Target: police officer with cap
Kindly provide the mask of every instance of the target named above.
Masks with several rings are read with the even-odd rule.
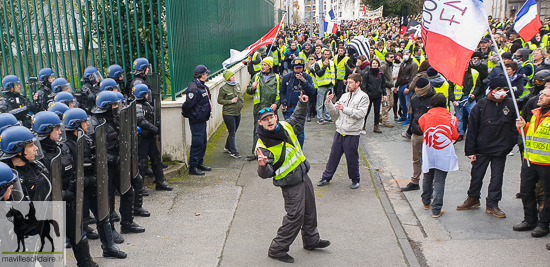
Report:
[[[24,126],[30,128],[32,123],[30,114],[31,115],[40,111],[40,105],[35,101],[39,98],[37,94],[34,95],[35,102],[31,102],[26,96],[20,94],[21,92],[21,83],[18,77],[12,75],[8,75],[3,78],[2,83],[2,91],[3,95],[0,99],[0,113],[10,113],[14,115],[19,121],[22,121]]]
[[[51,68],[44,68],[39,71],[38,75],[38,79],[40,83],[40,86],[37,92],[38,97],[37,101],[40,105],[41,110],[46,110],[48,107],[48,103],[51,99],[50,95],[52,94],[51,84],[55,79],[55,74]]]
[[[211,171],[211,168],[204,165],[203,160],[207,145],[207,122],[210,117],[212,109],[210,99],[211,98],[209,89],[205,83],[210,72],[204,65],[198,65],[194,71],[193,80],[189,85],[185,92],[186,96],[186,100],[182,106],[182,115],[189,119],[189,123],[192,134],[192,140],[189,163],[189,174],[196,175],[205,175],[204,171]]]

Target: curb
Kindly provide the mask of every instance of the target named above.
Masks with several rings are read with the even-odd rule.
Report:
[[[187,171],[187,167],[185,163],[179,163],[175,165],[164,170],[165,181],[166,180],[167,181],[173,178],[183,175]],[[147,186],[149,184],[153,184],[155,180],[153,176],[145,176],[144,178],[144,182]]]

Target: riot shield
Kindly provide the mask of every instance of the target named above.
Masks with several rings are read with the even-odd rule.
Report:
[[[75,231],[75,243],[78,244],[81,239],[82,235],[82,224],[83,212],[84,190],[84,143],[86,142],[85,137],[82,133],[79,133],[79,136],[77,140],[77,158],[75,159],[76,171],[76,190],[75,195],[76,209],[75,213],[76,217],[75,220],[76,224]]]
[[[137,121],[137,106],[134,102],[131,106],[131,113],[132,113],[131,117],[132,123],[131,122],[132,138],[132,155],[131,168],[132,172],[131,176],[134,180],[139,174],[138,163],[138,142]]]
[[[109,215],[108,182],[108,170],[107,163],[106,136],[106,122],[104,119],[101,124],[95,128],[95,169],[97,181],[97,208],[98,206],[97,222],[102,221]]]
[[[147,76],[147,83],[149,87],[152,92],[152,102],[154,114],[154,123],[160,130],[161,124],[161,109],[162,93],[161,82],[159,73],[155,73]],[[158,150],[162,153],[162,144],[161,135],[158,135],[157,144]]]
[[[131,166],[132,162],[131,158],[133,146],[132,145],[132,112],[131,110],[136,103],[132,102],[122,109],[120,113],[120,131],[119,136],[120,158],[120,186],[121,194],[125,194],[131,187]]]
[[[51,173],[52,193],[52,201],[63,201],[62,196],[62,174],[61,155],[61,151],[62,150],[58,149],[58,154],[52,159],[50,164],[51,168]]]

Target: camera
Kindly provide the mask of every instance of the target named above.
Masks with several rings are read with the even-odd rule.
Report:
[[[37,83],[38,82],[38,78],[36,77],[29,77],[29,78],[28,82],[31,83]]]
[[[293,85],[292,91],[295,92],[301,92],[303,89],[301,85],[295,85],[294,87]]]

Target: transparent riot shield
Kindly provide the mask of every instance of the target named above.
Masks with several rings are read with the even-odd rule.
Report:
[[[109,191],[108,186],[108,170],[107,161],[106,138],[106,122],[104,119],[101,124],[95,128],[95,164],[95,169],[97,181],[97,200],[98,210],[97,221],[103,221],[109,214],[109,202],[108,195]]]
[[[134,180],[139,174],[138,165],[138,142],[137,121],[137,105],[134,103],[132,103],[131,108],[132,115],[131,115],[132,143],[132,159],[131,168],[132,172],[131,176]]]
[[[76,221],[75,234],[75,243],[78,244],[81,239],[82,235],[82,220],[83,212],[84,190],[84,150],[85,146],[84,145],[86,141],[85,136],[80,132],[77,141],[77,158],[75,159],[76,175],[76,185],[75,200],[76,204],[75,211],[76,216],[75,223]]]
[[[61,155],[61,151],[62,150],[58,149],[58,153],[51,161],[51,172],[52,194],[52,201],[63,201],[62,198],[62,174]]]
[[[132,145],[132,107],[133,109],[136,103],[132,102],[122,109],[120,113],[120,131],[119,136],[120,158],[120,186],[121,194],[125,194],[131,187],[131,180],[132,176],[131,170],[132,170],[131,166],[132,162],[131,158],[133,146]]]
[[[162,93],[161,81],[159,73],[153,73],[152,75],[148,75],[146,81],[149,87],[152,92],[152,101],[154,116],[154,123],[160,130],[161,124],[161,109]],[[159,133],[157,141],[157,146],[162,156],[162,143],[161,136]]]

